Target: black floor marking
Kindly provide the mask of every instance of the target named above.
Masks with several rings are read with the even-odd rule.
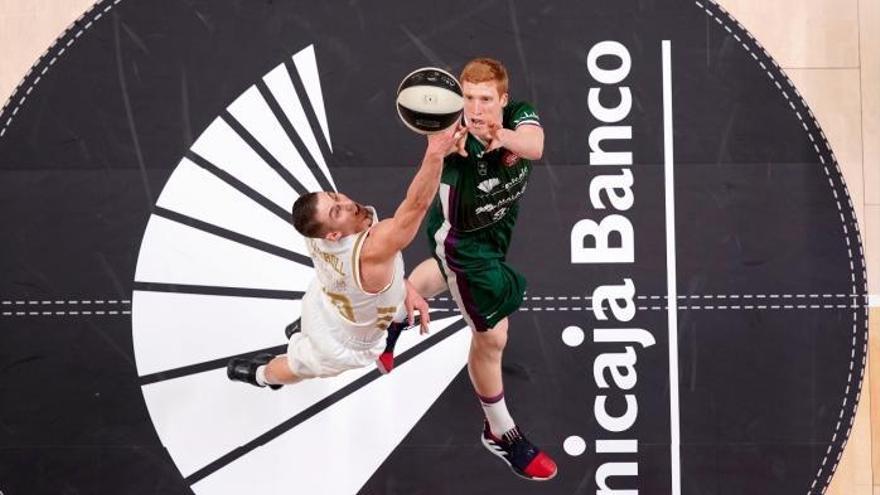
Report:
[[[286,60],[285,65],[292,81],[299,100],[302,103],[305,114],[313,133],[316,137],[320,150],[329,168],[332,168],[331,158],[332,156],[332,151],[318,120],[317,115],[303,83],[295,66],[291,60]],[[321,183],[322,185],[329,182],[326,177]],[[327,188],[327,191],[334,190],[333,188]]]
[[[141,386],[162,382],[209,371],[225,367],[227,362],[232,358],[243,357],[250,357],[262,353],[267,353],[277,355],[287,353],[287,344],[283,344],[233,355],[215,359],[201,363],[192,364],[178,368],[147,374],[140,377]]]
[[[320,169],[317,163],[285,114],[277,100],[265,83],[261,80],[256,85],[259,91],[282,127],[293,145],[304,162],[323,190],[328,191],[333,190],[329,182]]]
[[[261,251],[293,261],[306,266],[312,267],[313,265],[310,257],[246,236],[188,216],[180,213],[157,206],[153,207],[153,213],[159,216],[226,239]]]
[[[243,445],[224,455],[184,479],[191,486],[223,468],[238,459],[287,432],[308,419],[362,388],[383,375],[375,369],[340,389],[275,427]],[[395,359],[395,368],[401,365],[468,325],[462,320],[460,320],[432,335]]]
[[[140,376],[139,379],[141,386],[192,375],[225,367],[230,359],[241,357],[250,357],[260,353],[269,353],[275,355],[286,354],[287,344],[256,350],[225,357],[172,369]]]
[[[133,284],[133,291],[161,292],[202,295],[212,295],[236,297],[244,297],[274,299],[295,300],[302,299],[304,292],[300,291],[288,291],[268,289],[260,289],[237,287],[230,287],[210,286],[155,282],[135,281]]]
[[[221,169],[190,149],[184,156],[198,166],[212,174],[224,182],[283,220],[289,223],[291,218],[290,214],[286,209],[282,208],[229,173]]]
[[[293,176],[291,172],[275,159],[273,155],[266,150],[252,134],[226,110],[220,116],[259,157],[290,185],[290,187],[296,191],[298,195],[302,195],[308,192],[308,189]]]

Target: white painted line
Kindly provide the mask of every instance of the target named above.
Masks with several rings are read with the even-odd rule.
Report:
[[[679,393],[677,301],[675,227],[673,131],[672,112],[671,44],[671,42],[663,39],[662,44],[663,117],[664,139],[665,216],[667,276],[667,289],[670,390],[670,417],[671,491],[672,495],[681,495],[680,429]]]

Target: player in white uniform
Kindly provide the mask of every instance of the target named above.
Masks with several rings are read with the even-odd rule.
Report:
[[[424,158],[408,189],[407,194],[392,218],[379,221],[373,208],[363,206],[341,193],[331,192],[307,193],[296,200],[292,212],[294,227],[305,237],[317,274],[302,300],[301,331],[291,334],[287,355],[260,354],[250,358],[234,358],[226,365],[229,379],[274,389],[309,378],[334,376],[346,370],[366,366],[375,362],[385,347],[385,331],[393,321],[401,322],[406,318],[405,298],[412,322],[412,308],[418,309],[422,318],[422,330],[426,332],[428,322],[427,305],[416,291],[407,289],[401,252],[413,239],[438,189],[444,157],[452,151],[465,133],[457,127],[429,136]]]
[[[406,296],[403,259],[400,251],[394,255],[391,279],[386,286],[375,292],[363,287],[360,277],[359,263],[364,245],[374,227],[372,226],[362,232],[346,236],[337,241],[309,238],[306,242],[316,270],[316,276],[302,300],[301,332],[294,333],[290,338],[287,355],[288,363],[294,374],[300,377],[332,376],[351,368],[366,366],[375,362],[385,345],[385,331],[392,321],[401,322],[407,317],[403,302]],[[376,212],[367,206],[371,218],[376,219]]]

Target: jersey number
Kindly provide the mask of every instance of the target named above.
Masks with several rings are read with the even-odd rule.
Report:
[[[352,303],[346,295],[329,292],[325,292],[330,299],[331,303],[335,306],[342,316],[350,321],[355,322],[355,317]]]

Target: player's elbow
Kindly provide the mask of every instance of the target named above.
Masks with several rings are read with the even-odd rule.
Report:
[[[527,151],[523,156],[523,158],[533,161],[542,159],[543,153],[543,146]]]
[[[519,153],[522,158],[532,161],[541,159],[543,155],[543,143],[534,143],[533,145],[526,148]]]

